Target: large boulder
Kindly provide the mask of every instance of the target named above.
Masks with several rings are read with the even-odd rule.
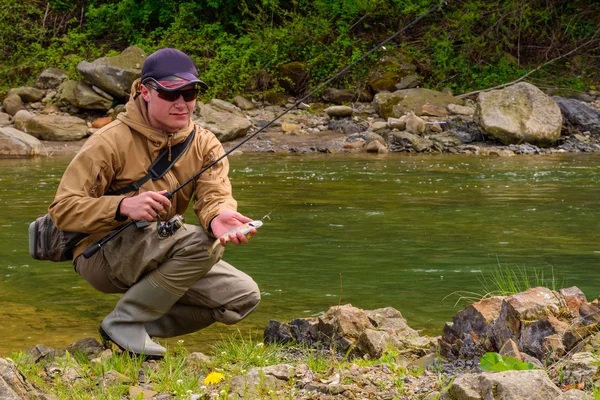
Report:
[[[17,367],[12,360],[0,358],[0,398],[4,400],[17,400],[28,399],[51,400],[57,399],[55,396],[41,392],[25,379],[23,375],[19,371]]]
[[[218,108],[214,107],[209,104],[203,104],[199,102],[197,106],[197,112],[198,117],[194,121],[200,126],[213,132],[221,142],[227,142],[246,135],[252,124],[248,119],[227,111],[223,111],[223,108]]]
[[[552,97],[552,98],[559,106],[564,118],[573,126],[583,131],[588,131],[594,134],[600,134],[600,110],[591,107],[584,102],[573,99],[568,99],[556,96]]]
[[[463,100],[444,93],[428,89],[418,88],[410,89],[398,90],[394,92],[385,92],[379,93],[374,96],[373,103],[374,108],[382,117],[386,119],[390,117],[394,118],[398,118],[406,114],[411,111],[418,115],[423,115],[427,109],[432,107],[446,109],[449,104],[454,104],[463,105]]]
[[[40,141],[36,138],[23,132],[11,127],[0,127],[0,157],[12,158],[13,157],[29,157],[39,155],[42,147]]]
[[[373,96],[368,92],[361,90],[357,89],[353,90],[349,89],[326,88],[321,95],[321,97],[325,102],[332,103],[340,105],[345,103],[349,103],[358,101],[365,102],[370,102],[373,100]]]
[[[72,141],[81,139],[87,135],[88,127],[85,120],[72,116],[44,115],[37,115],[30,119],[25,124],[25,129],[27,133],[39,139],[45,140],[64,141]]]
[[[500,296],[482,300],[471,305],[455,314],[452,323],[446,324],[443,334],[439,341],[442,355],[451,358],[465,357],[470,358],[480,356],[486,352],[500,351],[506,343],[513,342],[517,345],[519,351],[541,360],[556,360],[574,348],[600,326],[600,309],[595,305],[586,301],[583,293],[576,287],[565,289],[558,292],[542,287],[535,287],[523,292],[504,297]]]
[[[476,118],[481,129],[491,137],[506,145],[515,144],[520,144],[524,142],[540,146],[548,146],[559,139],[562,127],[562,115],[559,107],[553,99],[531,84],[525,82],[521,82],[503,89],[480,93],[477,100]]]
[[[117,97],[122,98],[128,97],[131,86],[134,80],[140,77],[142,65],[147,55],[142,49],[136,46],[130,46],[117,56],[100,58],[91,62],[82,61],[77,65],[77,69],[85,78],[88,82]]]
[[[419,78],[416,74],[416,65],[412,64],[407,56],[401,54],[387,55],[381,58],[378,64],[374,67],[368,82],[369,87],[376,93],[385,92],[383,91],[391,92],[401,88],[412,87],[413,84],[418,84]]]
[[[112,107],[113,101],[99,94],[88,84],[71,80],[67,80],[60,85],[56,97],[56,103],[62,105],[72,105],[80,108],[87,109],[108,110]]]

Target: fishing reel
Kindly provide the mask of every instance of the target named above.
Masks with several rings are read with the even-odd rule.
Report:
[[[160,239],[165,239],[170,237],[174,235],[182,227],[187,230],[185,227],[185,223],[183,215],[176,215],[167,221],[161,222],[159,214],[157,216],[157,232]]]

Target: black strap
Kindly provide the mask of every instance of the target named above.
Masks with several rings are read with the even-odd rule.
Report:
[[[168,160],[168,149],[165,149],[149,167],[147,175],[131,184],[115,190],[105,193],[105,195],[119,195],[138,190],[141,186],[149,180],[157,180],[163,177],[172,167],[175,163],[185,152],[189,147],[195,135],[195,127],[185,140],[185,141],[171,147],[171,161]]]

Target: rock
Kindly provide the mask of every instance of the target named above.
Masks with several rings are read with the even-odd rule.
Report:
[[[197,123],[202,127],[209,130],[214,133],[221,142],[226,142],[240,137],[244,137],[247,133],[252,124],[249,120],[244,117],[241,117],[234,114],[218,110],[209,105],[205,105],[199,102],[197,105],[197,112],[198,118],[193,121]]]
[[[391,92],[397,90],[396,85],[404,86],[405,85],[410,85],[419,80],[418,75],[415,80],[415,72],[417,68],[405,54],[395,54],[385,55],[374,68],[368,83],[369,87],[376,93],[387,91]]]
[[[24,109],[23,103],[21,99],[18,95],[14,94],[9,94],[3,101],[3,105],[4,109],[9,115],[13,115],[13,116],[20,110]]]
[[[405,123],[406,118],[405,117],[401,118],[393,118],[391,117],[387,119],[387,126],[391,129],[405,130],[406,128],[406,121]]]
[[[112,118],[111,116],[106,116],[108,117],[103,117],[95,119],[92,123],[91,126],[93,128],[97,128],[95,129],[101,128],[107,125],[114,120]]]
[[[247,375],[236,376],[231,379],[229,383],[229,392],[234,394],[240,398],[259,398],[258,393],[266,393],[272,390],[274,392],[285,385],[285,382],[278,379],[275,376],[264,373],[265,368],[259,368],[255,367],[250,369]]]
[[[413,134],[422,134],[425,130],[425,124],[423,119],[415,115],[411,110],[406,116],[404,120],[406,127],[406,131]]]
[[[131,386],[128,391],[129,397],[129,398],[133,400],[146,399],[150,399],[155,397],[158,393],[158,392],[142,388],[143,387],[137,386]]]
[[[26,381],[12,361],[9,361],[3,358],[0,358],[0,397],[4,400],[18,400],[27,399],[50,400],[56,400],[55,396],[43,393],[33,387],[30,383]]]
[[[353,115],[354,111],[352,107],[346,106],[333,106],[326,108],[324,111],[328,116],[338,118],[350,117]]]
[[[203,353],[199,352],[191,352],[193,353],[189,354],[186,360],[186,364],[190,365],[207,366],[211,366],[212,362],[211,358]]]
[[[452,114],[459,115],[463,115],[470,116],[474,115],[475,111],[475,108],[456,104],[448,104],[447,108]]]
[[[278,78],[277,80],[280,86],[289,94],[296,95],[301,93],[304,91],[310,76],[309,70],[306,67],[303,62],[294,61],[280,66],[278,72]]]
[[[471,374],[460,375],[454,380],[448,389],[447,393],[444,393],[442,399],[463,400],[481,400],[485,399],[508,400],[544,400],[553,399],[561,394],[560,389],[553,384],[547,375],[543,370],[522,370],[524,371],[487,372],[479,375]]]
[[[362,310],[347,304],[347,305],[331,307],[327,312],[320,317],[318,327],[321,338],[328,338],[332,344],[343,351],[354,345],[365,330],[373,327],[366,313]]]
[[[11,127],[0,127],[0,157],[4,158],[9,157],[30,157],[39,155],[42,147],[40,141],[34,137]]]
[[[45,68],[39,76],[36,81],[35,86],[41,89],[53,89],[58,87],[64,80],[68,79],[67,73],[62,70],[55,68]]]
[[[284,132],[288,133],[300,130],[302,126],[288,122],[283,122],[281,126],[281,127],[283,131]]]
[[[369,127],[365,124],[357,123],[351,120],[352,119],[334,119],[330,121],[327,128],[330,130],[341,132],[347,135],[353,134],[366,131]]]
[[[19,130],[24,131],[25,131],[26,127],[26,123],[29,119],[33,118],[34,115],[29,112],[30,111],[23,110],[19,110],[14,116],[14,121],[13,119],[14,127]]]
[[[79,108],[88,109],[107,110],[111,108],[113,104],[112,101],[94,91],[91,85],[84,83],[71,80],[67,80],[59,86],[56,100],[59,105],[71,105]]]
[[[357,139],[359,140],[355,140],[348,142],[344,143],[343,148],[346,149],[360,149],[364,147],[365,145],[365,141],[362,139]]]
[[[83,338],[68,346],[66,350],[73,355],[79,353],[84,354],[88,359],[92,359],[98,357],[105,350],[104,346],[99,343],[95,338]]]
[[[365,147],[365,151],[372,153],[385,154],[388,152],[388,151],[385,145],[380,142],[376,140],[369,142]]]
[[[410,74],[401,79],[402,80],[394,85],[396,90],[400,90],[418,87],[421,83],[421,79],[418,75],[414,74]]]
[[[386,119],[390,117],[397,118],[411,111],[418,115],[422,115],[422,107],[426,105],[442,108],[446,108],[450,104],[457,104],[462,105],[463,101],[455,97],[429,89],[417,88],[413,89],[398,90],[392,93],[384,92],[376,94],[372,102],[373,106],[380,116]]]
[[[548,96],[530,83],[521,82],[504,89],[480,93],[477,100],[477,106],[475,116],[481,129],[491,137],[495,138],[505,145],[518,144],[525,142],[540,146],[547,146],[557,141],[560,136],[562,125],[562,117],[559,106]]]
[[[114,370],[109,370],[103,374],[103,379],[107,384],[112,385],[126,384],[131,382],[131,379],[129,377]]]
[[[373,96],[368,92],[360,90],[341,89],[333,88],[325,88],[321,96],[324,101],[328,103],[332,103],[340,105],[346,103],[350,103],[359,101],[364,102],[368,102],[372,101]]]
[[[15,94],[19,96],[23,102],[35,102],[40,101],[44,97],[44,93],[42,90],[32,87],[20,87],[18,88],[11,89],[8,91],[8,95]]]
[[[25,132],[39,139],[46,140],[66,141],[79,140],[86,136],[88,128],[85,120],[72,116],[42,115],[37,115],[30,119],[25,124]]]
[[[372,124],[372,131],[377,131],[386,129],[388,127],[388,123],[384,121],[377,121]]]
[[[553,99],[558,105],[566,121],[575,127],[583,131],[589,131],[594,134],[600,134],[600,110],[590,107],[586,103],[576,100],[563,98],[555,96]]]
[[[232,101],[234,105],[241,109],[242,110],[251,110],[256,108],[254,104],[249,100],[241,96],[235,96]]]
[[[93,91],[99,95],[99,96],[103,97],[108,100],[112,103],[114,101],[114,97],[104,91],[100,88],[96,86],[92,85],[91,87]]]
[[[418,136],[407,132],[393,132],[388,135],[388,140],[390,151],[424,152],[430,149],[433,145],[433,141]]]
[[[599,370],[598,357],[594,353],[588,352],[580,352],[574,354],[569,358],[562,361],[561,366],[562,384],[568,385],[583,382],[592,386],[597,380]]]
[[[142,65],[147,55],[142,49],[136,46],[130,46],[117,56],[99,58],[92,62],[82,61],[77,65],[77,69],[85,78],[90,83],[100,88],[104,91],[114,96],[121,98],[128,98],[131,86],[134,80],[140,77]]]
[[[230,113],[234,114],[239,117],[245,118],[245,115],[240,108],[226,101],[215,98],[213,98],[209,103],[211,107],[217,111],[221,111]]]
[[[436,106],[428,104],[424,104],[426,105],[421,106],[421,115],[437,117],[445,117],[449,115],[448,109],[445,107]]]
[[[0,127],[6,126],[12,124],[13,119],[10,115],[6,113],[0,112]]]
[[[594,400],[594,397],[581,390],[576,389],[572,389],[563,393],[557,397],[552,400]]]

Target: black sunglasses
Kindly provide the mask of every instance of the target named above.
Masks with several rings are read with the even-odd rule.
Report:
[[[181,95],[186,103],[187,102],[197,99],[198,90],[197,88],[185,90],[172,91],[168,91],[160,89],[151,85],[145,85],[156,91],[159,98],[167,101],[172,102],[176,101]]]

